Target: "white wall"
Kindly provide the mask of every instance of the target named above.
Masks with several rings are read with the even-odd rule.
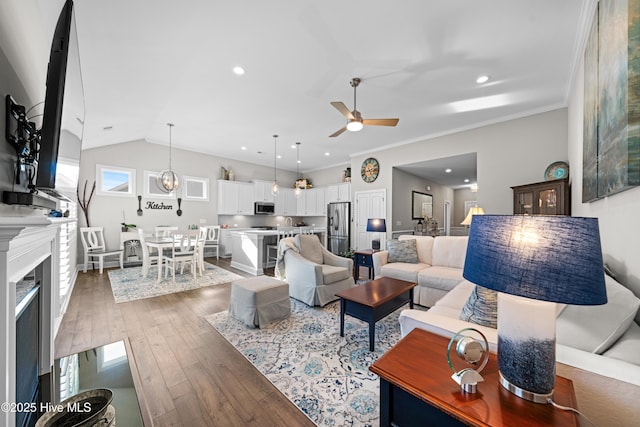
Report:
[[[573,216],[597,217],[599,221],[602,246],[605,261],[617,275],[618,280],[633,290],[640,297],[640,225],[637,218],[640,207],[640,186],[590,203],[582,203],[582,176],[583,126],[584,68],[581,63],[574,79],[574,85],[570,94],[568,112],[568,154],[570,165],[572,186],[571,191]],[[640,315],[636,318],[640,321]]]
[[[387,188],[387,212],[391,214],[394,201],[392,190],[392,173],[393,167],[425,160],[437,159],[473,152],[477,153],[478,186],[477,201],[486,213],[501,214],[513,214],[513,198],[511,186],[543,181],[545,168],[554,161],[567,160],[567,109],[563,108],[555,110],[418,142],[402,146],[365,154],[361,153],[352,157],[352,192],[383,188]],[[369,184],[360,179],[359,173],[362,162],[369,157],[375,157],[380,163],[380,172],[377,180]],[[387,238],[392,238],[389,231]]]
[[[221,167],[234,169],[236,181],[273,180],[273,168],[218,157],[174,148],[172,154],[172,167],[181,175],[209,178],[210,188],[208,202],[183,200],[181,207],[183,212],[182,216],[177,216],[177,202],[173,200],[143,197],[143,216],[137,216],[138,202],[136,197],[121,197],[94,195],[89,207],[89,217],[91,226],[105,226],[105,238],[109,246],[116,247],[119,243],[120,224],[123,220],[123,212],[127,223],[132,223],[141,228],[151,230],[158,225],[176,225],[184,229],[191,224],[199,225],[203,219],[207,225],[221,223],[236,224],[240,227],[256,225],[275,225],[276,217],[254,216],[217,216],[217,180],[221,178]],[[168,168],[168,147],[143,141],[135,141],[127,143],[96,148],[83,151],[81,156],[79,181],[81,189],[88,179],[87,196],[96,177],[96,164],[136,169],[136,195],[143,195],[144,170],[159,171]],[[278,180],[281,185],[293,186],[295,172],[278,170]],[[173,205],[173,210],[153,210],[144,208],[146,201],[162,202]],[[86,226],[83,214],[79,213],[79,226]]]

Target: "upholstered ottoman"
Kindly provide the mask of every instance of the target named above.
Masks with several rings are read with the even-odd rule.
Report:
[[[265,275],[243,279],[232,282],[229,314],[249,326],[254,327],[262,327],[274,321],[283,319],[290,316],[289,285],[285,282],[276,279]]]

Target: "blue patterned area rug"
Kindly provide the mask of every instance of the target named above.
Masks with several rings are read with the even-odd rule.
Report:
[[[205,270],[203,276],[198,276],[195,281],[188,266],[183,274],[176,274],[175,284],[172,280],[171,275],[157,283],[157,275],[158,271],[156,266],[151,266],[146,278],[142,278],[142,267],[108,270],[108,273],[115,302],[120,303],[163,295],[231,282],[243,277],[227,270],[205,262]]]
[[[204,318],[237,349],[290,400],[296,405],[317,425],[328,426],[379,426],[379,377],[368,370],[369,366],[401,339],[398,318],[401,308],[376,324],[375,352],[369,352],[367,323],[345,315],[345,337],[339,336],[339,301],[334,302],[322,308],[313,308],[291,298],[292,312],[290,318],[269,325],[261,329],[252,329],[223,312],[208,316]]]

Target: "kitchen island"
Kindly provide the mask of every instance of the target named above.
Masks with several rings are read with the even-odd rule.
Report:
[[[246,229],[244,230],[230,230],[232,245],[231,254],[232,258],[230,266],[253,275],[260,275],[264,274],[264,269],[268,263],[266,256],[266,244],[275,243],[279,232],[276,230],[254,229]],[[324,227],[312,227],[312,232],[320,237],[321,243],[326,230]],[[300,227],[293,227],[294,234],[300,234]]]

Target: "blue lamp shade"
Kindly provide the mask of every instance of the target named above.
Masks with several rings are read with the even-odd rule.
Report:
[[[598,305],[607,303],[603,262],[597,218],[557,216],[536,216],[474,215],[470,230],[463,274],[464,278],[478,285],[504,293],[538,300],[579,305]]]
[[[367,224],[366,231],[369,232],[386,232],[386,223],[385,219],[381,218],[373,218],[367,220]]]

